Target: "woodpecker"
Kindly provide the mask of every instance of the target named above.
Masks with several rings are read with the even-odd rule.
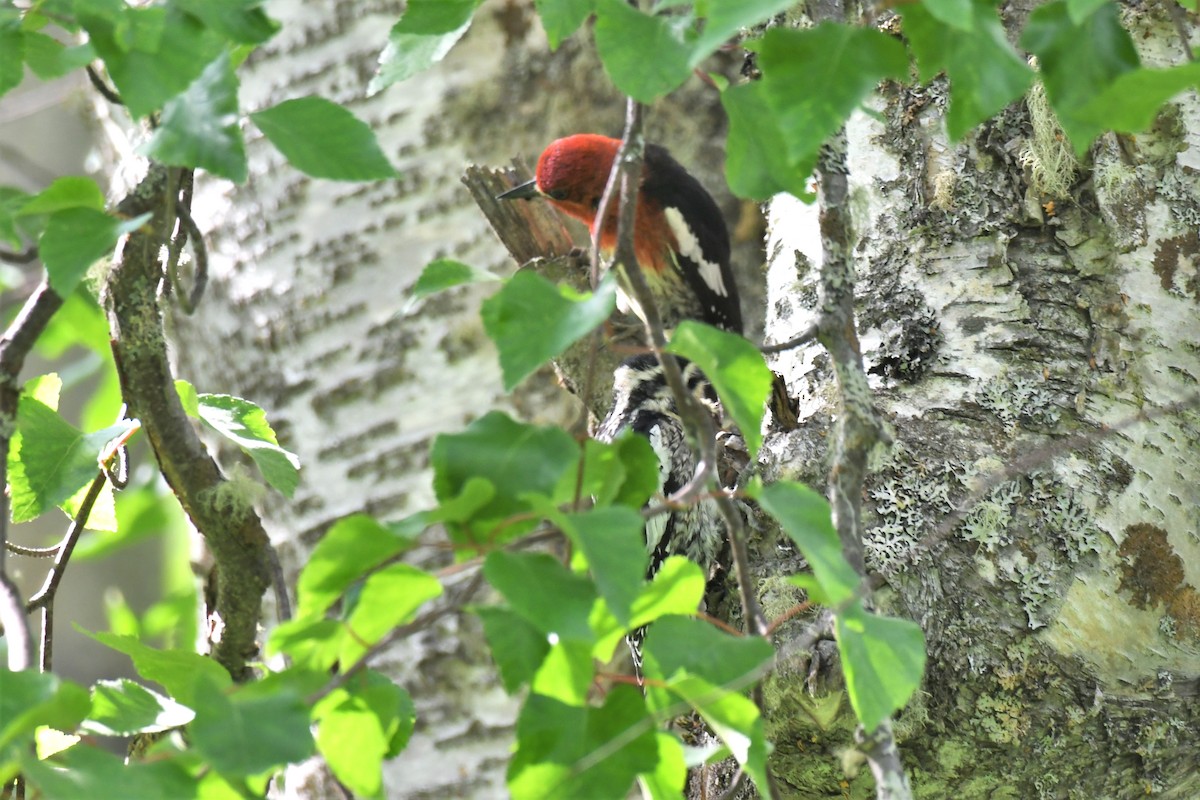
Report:
[[[626,430],[647,438],[659,459],[658,494],[669,497],[686,485],[696,473],[697,459],[688,443],[682,420],[660,364],[652,353],[627,358],[615,369],[613,399],[610,410],[596,431],[595,439],[610,443]],[[726,541],[724,526],[714,500],[704,499],[685,507],[651,517],[646,521],[645,534],[650,560],[646,577],[653,577],[669,555],[682,555],[700,566],[708,580],[714,579],[719,570]],[[719,419],[717,396],[708,380],[695,365],[683,359],[677,359],[688,391]],[[646,629],[641,628],[627,636],[637,676],[641,677],[641,645]]]
[[[743,332],[738,293],[731,268],[729,236],[720,209],[705,188],[660,145],[645,145],[634,227],[634,248],[638,264],[652,292],[664,326],[669,329],[685,319],[696,319],[738,334]],[[585,223],[594,234],[599,204],[621,141],[596,134],[577,134],[553,141],[539,157],[535,179],[500,194],[499,200],[542,197],[564,213]],[[608,254],[616,247],[618,203],[612,201],[600,231],[600,247]],[[643,317],[629,293],[624,292],[624,305]]]

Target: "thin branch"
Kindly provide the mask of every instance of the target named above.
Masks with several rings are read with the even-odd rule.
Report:
[[[7,486],[7,466],[11,437],[16,428],[20,391],[19,376],[26,357],[54,314],[62,305],[62,298],[50,288],[45,278],[25,303],[21,310],[0,339],[0,625],[8,641],[9,668],[15,670],[27,668],[31,662],[32,647],[29,627],[19,593],[8,577],[6,569],[8,522],[10,515],[10,499],[7,491],[2,488]]]
[[[87,75],[94,88],[107,100],[114,104],[124,106],[124,102],[120,96],[113,88],[109,87],[93,66],[89,64],[86,68]]]
[[[759,349],[763,354],[768,355],[775,354],[806,345],[816,341],[820,332],[818,323],[814,322],[798,335],[793,338],[781,343],[768,345],[764,343]]]
[[[102,468],[94,479],[77,512],[68,531],[60,545],[57,557],[41,589],[31,598],[26,607],[27,613],[40,608],[42,614],[41,653],[40,667],[42,672],[50,672],[52,663],[53,623],[53,602],[75,546],[84,530],[93,507],[107,480],[105,472]]]
[[[844,125],[823,147],[817,164],[819,223],[823,253],[819,281],[821,312],[818,328],[821,341],[831,358],[839,391],[840,408],[833,435],[829,490],[833,520],[846,559],[860,576],[866,576],[863,542],[862,500],[869,453],[876,443],[887,438],[882,423],[873,407],[873,397],[864,370],[855,321],[853,242],[846,153],[848,145]],[[863,749],[876,781],[877,800],[908,800],[913,796],[892,736],[889,719],[878,726]],[[863,579],[859,590],[868,594],[868,582]]]
[[[39,251],[36,245],[31,245],[25,251],[17,253],[9,251],[4,249],[0,249],[0,261],[13,264],[27,264],[37,260]]]

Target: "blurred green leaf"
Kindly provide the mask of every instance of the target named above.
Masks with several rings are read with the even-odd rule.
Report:
[[[63,680],[52,674],[29,670],[15,672],[0,669],[0,763],[8,757],[8,748],[17,741],[32,743],[35,730],[40,726],[48,726],[63,730],[72,730],[88,713],[90,702],[87,692],[80,686]]]
[[[23,62],[25,55],[25,34],[21,29],[21,14],[14,8],[0,9],[0,97],[20,84],[23,78]]]
[[[250,115],[255,124],[295,168],[313,177],[347,181],[371,181],[395,177],[397,173],[380,148],[371,128],[340,105],[317,97],[306,97],[287,101]]]
[[[368,85],[367,94],[371,95],[427,69],[444,58],[470,26],[473,13],[481,0],[417,0],[409,3],[403,16],[389,32],[387,44],[380,56],[377,73]]]
[[[551,49],[556,50],[561,42],[581,27],[594,8],[595,0],[535,0],[535,4]]]
[[[858,602],[835,617],[835,634],[838,642],[849,698],[858,718],[868,732],[874,731],[880,722],[905,705],[920,685],[926,658],[923,633],[918,625],[908,620],[885,617],[865,611]]]
[[[355,581],[360,579],[365,573],[412,546],[413,540],[396,534],[368,515],[357,514],[340,519],[332,525],[311,552],[297,580],[297,617],[314,616],[325,613]]]
[[[81,744],[64,751],[48,761],[39,761],[31,754],[23,754],[21,760],[22,770],[27,780],[39,792],[35,795],[41,800],[79,800],[83,798],[172,798],[192,797],[195,793],[195,779],[179,764],[169,761],[124,764],[124,759],[106,752],[95,746]]]
[[[650,800],[674,800],[683,794],[687,776],[687,766],[679,739],[666,732],[660,731],[655,734],[658,750],[658,758],[654,772],[639,774],[639,782],[649,796]]]
[[[493,411],[476,420],[463,433],[438,435],[432,447],[433,488],[440,503],[458,497],[470,480],[482,478],[490,482],[495,491],[494,497],[478,509],[468,522],[446,521],[453,542],[477,544],[510,539],[531,529],[536,523],[534,519],[516,521],[497,529],[508,517],[529,512],[532,506],[524,495],[552,497],[566,471],[577,464],[580,448],[571,435],[556,426],[540,427],[517,422],[501,412]]]
[[[140,227],[153,216],[147,213],[128,220],[122,220],[91,208],[78,207],[56,211],[50,217],[39,241],[39,255],[45,265],[51,286],[61,297],[70,294],[94,262],[111,253],[120,237]]]
[[[110,442],[131,430],[136,424],[129,419],[87,435],[64,420],[57,412],[30,396],[24,394],[19,403],[16,435],[12,439],[8,461],[12,522],[29,521],[52,507],[63,504],[95,478],[99,470],[98,458]]]
[[[702,6],[705,21],[701,31],[692,44],[692,52],[689,62],[693,68],[745,28],[750,28],[795,5],[794,0],[709,0]],[[696,4],[699,12],[701,4]]]
[[[517,747],[508,769],[508,787],[514,800],[557,798],[617,798],[626,796],[637,774],[654,770],[657,751],[655,724],[647,717],[643,701],[637,689],[629,685],[613,686],[599,708],[575,706],[534,694],[525,702],[517,723]]]
[[[79,631],[112,649],[130,656],[136,671],[143,678],[154,681],[164,687],[172,698],[190,708],[198,708],[198,702],[194,695],[196,681],[201,678],[208,686],[227,687],[233,684],[228,672],[214,660],[191,651],[179,649],[161,650],[150,647],[132,638],[105,633],[92,633],[75,626]]]
[[[455,260],[442,258],[428,263],[411,289],[411,298],[420,299],[456,286],[474,283],[499,281],[500,277]]]
[[[831,511],[827,500],[809,487],[789,481],[781,481],[761,488],[755,498],[766,512],[779,521],[784,531],[797,546],[808,562],[829,603],[837,606],[852,597],[859,585],[860,578],[844,556],[840,540],[831,520]]]
[[[298,484],[300,464],[297,456],[280,446],[263,410],[254,403],[235,396],[203,393],[197,396],[200,419],[216,431],[236,444],[253,459],[269,484],[286,496],[290,498]]]
[[[66,209],[87,208],[100,212],[105,210],[105,201],[103,192],[95,181],[89,178],[77,176],[66,176],[54,180],[48,187],[31,198],[19,208],[18,214],[25,216],[40,214],[49,214]]]
[[[621,505],[562,516],[562,528],[575,546],[584,554],[595,581],[596,588],[616,618],[623,624],[629,624],[631,607],[644,583],[648,562],[643,519],[636,510]]]
[[[279,23],[267,16],[260,6],[264,4],[264,0],[172,0],[173,4],[196,17],[207,27],[233,42],[248,44],[259,44],[271,38],[279,29]]]
[[[166,103],[159,124],[150,140],[138,149],[140,153],[161,163],[177,166],[201,168],[237,183],[243,183],[247,176],[247,162],[241,130],[239,126],[238,82],[227,50],[206,67],[186,91]]]
[[[522,616],[509,609],[485,606],[473,609],[482,621],[485,635],[505,689],[510,694],[514,694],[523,685],[531,680],[541,665],[550,647],[546,636]]]
[[[190,743],[216,769],[227,775],[244,776],[263,772],[306,759],[316,750],[309,726],[309,711],[303,699],[289,691],[278,691],[258,696],[244,690],[227,690],[207,680],[197,680],[195,695],[196,716],[189,728]]]
[[[760,712],[753,702],[742,694],[720,688],[701,678],[683,673],[671,680],[669,689],[698,711],[707,724],[728,748],[762,792],[768,785],[766,768],[767,744]]]
[[[514,275],[497,293],[483,303],[481,313],[485,330],[498,347],[505,391],[510,391],[542,365],[603,323],[613,311],[616,301],[616,283],[614,277],[606,276],[594,294],[579,294],[567,286],[557,286],[531,270],[523,270]]]
[[[779,192],[787,192],[806,201],[816,196],[807,188],[812,170],[811,165],[797,165],[790,162],[784,133],[768,104],[765,90],[760,80],[726,88],[720,96],[729,120],[729,134],[726,143],[726,175],[731,191],[741,197],[764,200]]]
[[[25,39],[25,61],[33,72],[42,80],[52,80],[84,67],[98,57],[90,43],[68,47],[52,37],[39,32],[26,30],[24,35]]]
[[[909,4],[901,7],[905,35],[917,58],[921,80],[927,82],[944,69],[951,82],[951,98],[946,127],[952,140],[959,139],[974,126],[995,114],[1024,93],[1032,81],[1033,73],[1009,42],[994,4],[989,0],[972,0],[965,4],[965,15],[936,15],[932,7],[920,4]],[[944,17],[955,17],[950,22]]]
[[[692,73],[691,59],[692,51],[684,36],[685,30],[672,18],[643,13],[622,0],[596,0],[596,20],[594,31],[596,47],[607,74],[620,91],[640,102],[651,103],[681,85]]]
[[[412,732],[414,723],[413,702],[406,691],[378,673],[367,670],[364,681],[352,683],[336,691],[313,710],[319,721],[316,739],[318,749],[340,781],[355,794],[371,797],[383,797],[381,766],[383,760],[403,748]]]
[[[1192,87],[1200,86],[1200,63],[1193,62],[1166,69],[1139,69],[1121,74],[1106,88],[1078,109],[1078,117],[1101,127],[1126,133],[1140,133],[1150,128],[1163,104],[1176,95]]]
[[[755,458],[762,443],[761,425],[765,410],[765,405],[773,380],[772,374],[758,348],[742,337],[692,320],[684,320],[676,329],[667,350],[693,361],[705,373],[721,400],[724,409],[736,422],[747,444],[751,459]]]
[[[139,733],[159,732],[188,724],[195,716],[193,711],[171,699],[150,690],[133,681],[125,679],[99,681],[91,688],[92,708],[81,727],[85,730],[101,736],[129,736]]]
[[[174,6],[133,7],[96,0],[80,0],[76,4],[77,19],[87,31],[89,39],[131,115],[140,118],[160,109],[166,102],[187,88],[226,46],[224,38],[206,27],[195,17]]]
[[[1021,46],[1038,56],[1041,76],[1053,109],[1077,153],[1081,155],[1104,127],[1081,112],[1093,99],[1106,93],[1117,78],[1138,68],[1140,62],[1131,38],[1122,25],[1115,5],[1107,3],[1093,7],[1090,14],[1072,19],[1071,7],[1063,0],[1058,0],[1035,8],[1021,36]]]
[[[504,596],[512,610],[554,641],[568,640],[591,642],[594,637],[589,620],[596,597],[596,591],[591,582],[572,573],[553,557],[542,553],[512,553],[496,551],[489,554],[484,564],[484,574],[490,584]]]
[[[373,645],[394,628],[410,621],[422,604],[442,595],[442,586],[436,578],[420,569],[404,563],[398,563],[384,567],[368,576],[346,622],[351,633],[343,642],[339,658],[343,666],[351,666]]]

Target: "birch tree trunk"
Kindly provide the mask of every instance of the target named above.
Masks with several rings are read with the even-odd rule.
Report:
[[[865,501],[874,518],[866,544],[868,569],[890,577],[875,599],[884,610],[919,621],[927,636],[929,657],[923,690],[898,719],[895,733],[917,797],[1107,798],[1200,796],[1200,762],[1196,757],[1200,702],[1200,414],[1196,409],[1200,330],[1200,101],[1189,91],[1162,111],[1152,132],[1135,138],[1105,135],[1079,164],[1037,92],[955,144],[943,134],[944,84],[927,89],[885,88],[872,115],[857,113],[847,128],[857,230],[858,312],[865,362],[896,445],[878,457]],[[852,718],[835,679],[809,677],[803,660],[788,660],[767,689],[774,770],[793,797],[874,796],[866,769],[846,786],[838,753],[850,744]],[[767,340],[787,341],[816,319],[815,283],[821,260],[817,210],[782,195],[770,204]],[[835,411],[832,368],[819,344],[774,359],[801,403],[802,429],[770,438],[769,472],[825,485],[823,432]],[[1146,65],[1177,64],[1187,56],[1165,10],[1155,6],[1127,14]],[[797,599],[766,576],[761,586],[767,610],[781,611]],[[982,495],[943,537],[937,531],[978,488]],[[759,542],[769,572],[780,567],[775,541]]]
[[[591,43],[578,36],[550,54],[530,2],[485,3],[464,39],[434,68],[368,99],[364,94],[390,27],[404,8],[397,2],[304,3],[293,0],[269,7],[283,29],[241,70],[243,106],[253,109],[312,93],[341,102],[370,124],[401,176],[392,182],[349,184],[313,181],[288,168],[264,140],[249,140],[250,180],[244,187],[198,180],[196,219],[210,237],[211,288],[195,318],[175,317],[178,372],[203,391],[236,393],[264,406],[284,445],[298,454],[304,467],[294,501],[266,498],[265,521],[292,580],[309,550],[333,520],[363,511],[386,521],[433,505],[426,459],[432,440],[499,406],[536,421],[569,424],[580,411],[546,373],[504,397],[494,354],[477,314],[484,290],[459,290],[434,297],[417,309],[409,308],[408,291],[427,262],[445,256],[506,275],[513,267],[459,180],[467,163],[506,164],[518,155],[532,161],[551,139],[580,130],[619,134],[625,107],[598,65]],[[501,689],[474,618],[449,617],[395,648],[382,667],[415,696],[418,732],[384,777],[389,798],[502,797],[516,703]],[[655,112],[650,131],[716,188],[720,181],[723,120],[716,91],[695,80]],[[286,794],[313,798],[333,791],[314,773],[304,780],[293,771]],[[417,552],[426,567],[449,562],[437,548]]]

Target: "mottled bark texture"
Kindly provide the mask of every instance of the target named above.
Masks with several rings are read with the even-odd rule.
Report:
[[[1070,154],[1036,92],[955,144],[943,134],[945,83],[927,89],[883,88],[874,118],[860,113],[848,125],[848,159],[856,230],[857,306],[863,356],[877,405],[893,431],[894,447],[877,451],[867,483],[865,556],[868,571],[894,573],[875,596],[880,609],[919,621],[928,638],[929,660],[923,689],[895,722],[895,736],[917,798],[1108,798],[1200,796],[1196,732],[1200,721],[1200,411],[1172,407],[1195,396],[1200,373],[1200,102],[1189,92],[1165,108],[1150,133],[1135,138],[1107,135],[1078,163]],[[793,797],[870,797],[874,792],[868,771],[846,774],[840,754],[853,742],[853,716],[831,671],[810,676],[805,662],[788,660],[766,689],[774,772]],[[782,197],[770,204],[768,338],[779,342],[805,329],[816,316],[821,249],[816,209]],[[800,398],[804,426],[768,439],[768,473],[824,484],[828,456],[824,443],[836,400],[830,359],[817,344],[772,359]],[[1165,11],[1155,5],[1128,19],[1148,64],[1181,63],[1181,46]],[[929,552],[918,546],[986,477],[1038,451],[1046,454],[1032,471],[1001,481]],[[778,558],[776,540],[759,540],[762,598],[770,614],[791,607],[797,591],[778,579],[799,561]],[[1068,438],[1095,432],[1087,448],[1070,447]]]

